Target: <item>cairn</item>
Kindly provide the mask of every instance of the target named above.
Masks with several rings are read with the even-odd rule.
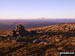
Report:
[[[14,30],[13,30],[7,35],[6,36],[10,41],[11,42],[13,40],[17,40],[22,39],[22,37],[30,35],[30,36],[38,34],[35,32],[37,31],[29,31],[31,32],[26,31],[23,25],[19,24],[18,24]]]
[[[24,36],[28,34],[29,32],[25,30],[24,25],[23,27],[20,23],[19,25],[17,25],[15,29],[10,32],[7,36],[8,37],[18,37],[20,34],[20,36]]]

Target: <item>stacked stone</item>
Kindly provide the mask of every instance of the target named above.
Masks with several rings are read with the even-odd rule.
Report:
[[[15,30],[17,35],[22,35],[20,36],[24,35],[25,31],[24,27],[20,24],[18,25],[17,25]]]
[[[20,23],[19,25],[17,25],[15,29],[10,32],[6,37],[8,37],[9,40],[13,40],[22,39],[22,37],[29,35],[35,35],[36,33],[36,31],[33,31],[29,32],[25,30],[24,25],[23,27]],[[20,38],[19,39],[19,37],[20,37]]]
[[[27,31],[25,31],[24,26],[23,27],[20,23],[19,25],[17,25],[15,29],[10,32],[7,36],[8,37],[16,37],[20,35],[20,36],[24,36]]]

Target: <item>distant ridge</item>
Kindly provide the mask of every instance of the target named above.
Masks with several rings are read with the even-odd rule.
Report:
[[[58,24],[65,23],[75,23],[75,19],[45,19],[41,18],[43,19],[31,20],[16,20],[18,19],[14,20],[13,19],[9,20],[0,20],[0,30],[5,30],[14,29],[15,25],[18,24],[23,24],[25,28],[34,28],[41,27],[45,26]]]

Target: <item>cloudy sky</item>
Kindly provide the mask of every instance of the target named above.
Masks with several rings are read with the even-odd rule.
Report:
[[[75,18],[75,0],[0,0],[0,19],[31,19],[34,18],[32,19],[39,18]]]

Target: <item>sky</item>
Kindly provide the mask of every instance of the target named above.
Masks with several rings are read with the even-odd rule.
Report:
[[[75,17],[75,0],[0,0],[0,19],[29,19],[44,18],[61,18],[59,19],[64,18],[69,18],[74,19]]]

